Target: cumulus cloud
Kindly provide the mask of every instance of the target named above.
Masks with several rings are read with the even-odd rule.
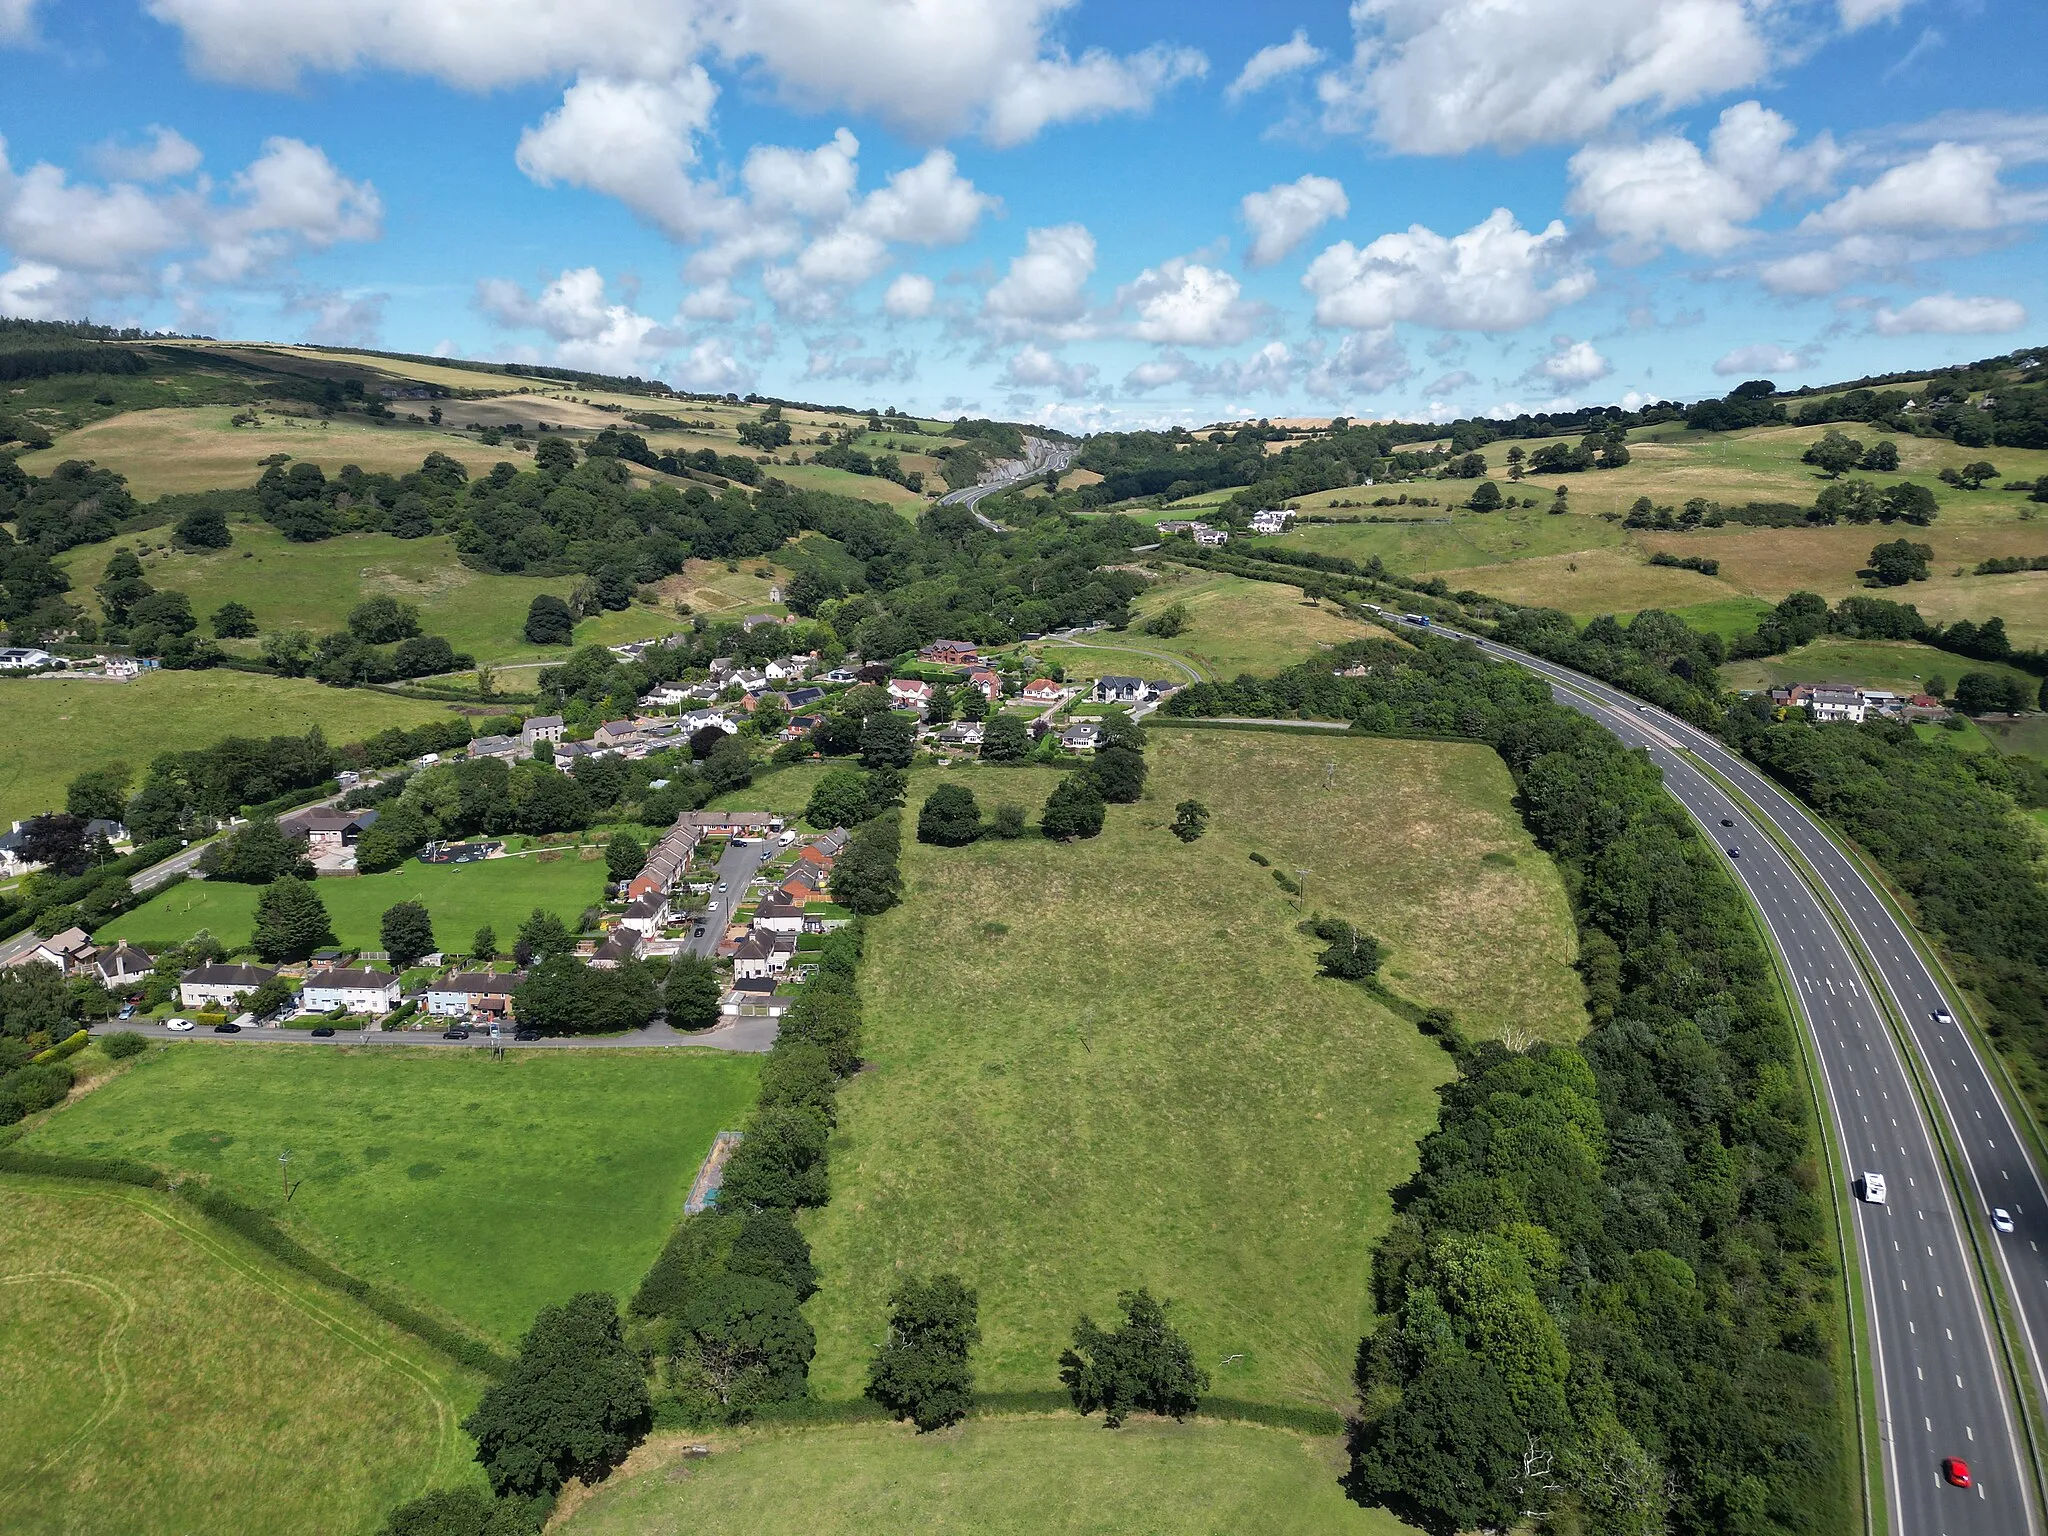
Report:
[[[831,105],[871,114],[926,141],[974,130],[996,143],[1018,143],[1051,124],[1148,109],[1162,91],[1205,70],[1207,60],[1187,49],[1155,47],[1122,57],[1094,48],[1074,59],[1047,39],[1049,23],[1071,0],[724,0],[533,0],[513,8],[497,0],[302,0],[285,7],[268,0],[146,0],[148,13],[182,32],[192,67],[213,78],[276,88],[292,86],[303,74],[379,67],[426,75],[476,91],[576,74],[618,82],[669,84],[709,57],[758,69],[789,100],[810,110]]]
[[[1644,107],[1666,112],[1761,79],[1774,58],[1766,30],[1768,0],[1553,0],[1544,4],[1503,4],[1496,0],[1354,0],[1351,9],[1356,41],[1353,58],[1318,81],[1325,126],[1339,132],[1364,128],[1392,148],[1406,153],[1461,154],[1485,145],[1508,150],[1596,135],[1621,113]]]
[[[1949,292],[1917,299],[1900,309],[1880,307],[1872,318],[1872,327],[1878,334],[1892,336],[1915,334],[1997,334],[2019,329],[2027,320],[2027,309],[2015,300],[1986,296],[1959,296]]]
[[[148,143],[130,146],[109,139],[92,151],[93,164],[102,174],[114,180],[148,183],[183,177],[198,169],[203,159],[201,151],[176,130],[160,125],[150,125],[146,130]]]
[[[956,160],[950,150],[932,150],[917,165],[890,175],[886,184],[866,197],[852,220],[857,227],[886,241],[929,246],[953,245],[968,239],[984,213],[1000,207],[1000,200],[978,190],[972,182],[958,173]]]
[[[983,312],[986,323],[999,336],[1018,338],[1039,332],[1075,334],[1087,311],[1086,283],[1096,264],[1096,243],[1091,233],[1079,223],[1027,230],[1025,251],[1013,258],[1005,274],[984,295]]]
[[[863,353],[861,338],[854,336],[839,336],[816,341],[808,348],[805,377],[815,379],[846,379],[868,384],[911,381],[916,373],[916,354],[896,348],[882,354]]]
[[[210,248],[199,269],[212,278],[239,282],[301,249],[322,250],[343,242],[368,242],[381,236],[382,203],[372,184],[347,179],[319,148],[294,138],[274,137],[265,141],[263,154],[233,178],[229,188],[241,200],[208,220]]]
[[[1837,8],[1840,21],[1845,31],[1855,31],[1879,21],[1895,20],[1912,0],[1838,0]]]
[[[1912,159],[1888,169],[1870,183],[1852,188],[1839,199],[1806,218],[1804,228],[1833,232],[1898,231],[1942,232],[1988,230],[2048,214],[2048,196],[2009,192],[2001,183],[1999,154],[1985,146],[1941,141]]]
[[[1275,341],[1267,343],[1246,359],[1226,359],[1206,366],[1171,347],[1133,368],[1124,381],[1125,391],[1142,394],[1158,388],[1176,387],[1182,393],[1196,396],[1283,393],[1291,386],[1296,363],[1286,343]]]
[[[932,279],[922,274],[906,272],[894,279],[884,293],[883,309],[891,318],[902,320],[920,319],[930,314],[936,304],[936,286]]]
[[[738,318],[752,308],[752,301],[733,290],[728,281],[721,279],[692,290],[681,301],[678,312],[683,318],[705,321],[728,321]]]
[[[1240,215],[1255,237],[1246,260],[1253,267],[1269,266],[1283,259],[1323,223],[1348,214],[1349,203],[1341,183],[1331,178],[1307,174],[1290,183],[1277,184],[1263,191],[1247,194],[1240,202]]]
[[[858,139],[842,126],[829,143],[807,152],[779,146],[759,145],[749,151],[741,175],[755,209],[772,214],[788,214],[811,221],[842,217],[849,209],[858,177]]]
[[[1308,42],[1305,30],[1297,28],[1288,42],[1266,46],[1254,53],[1224,92],[1225,99],[1234,104],[1280,79],[1312,67],[1325,59],[1324,51]]]
[[[0,139],[0,241],[19,259],[76,271],[111,272],[133,268],[138,262],[192,242],[201,209],[185,200],[161,198],[129,183],[103,187],[71,183],[62,168],[39,162],[17,177],[7,162],[5,141]]]
[[[1435,398],[1467,389],[1478,382],[1477,377],[1468,371],[1460,369],[1445,374],[1424,386],[1424,393]]]
[[[1665,135],[1640,144],[1591,145],[1574,154],[1569,167],[1573,185],[1567,207],[1592,218],[1599,231],[1615,240],[1623,257],[1645,259],[1667,244],[1695,254],[1720,254],[1751,238],[1747,226],[1772,199],[1792,190],[1823,191],[1843,157],[1825,132],[1804,149],[1792,149],[1795,130],[1782,116],[1751,100],[1724,110],[1704,152],[1682,135]]]
[[[1118,308],[1135,311],[1128,332],[1138,340],[1171,345],[1206,347],[1233,345],[1248,339],[1267,311],[1264,306],[1242,300],[1240,283],[1228,273],[1177,256],[1153,268],[1144,269],[1134,282],[1118,290]]]
[[[638,312],[629,304],[608,299],[606,280],[595,267],[564,270],[534,295],[509,279],[487,278],[476,284],[476,306],[492,321],[509,329],[540,329],[555,342],[555,360],[567,366],[609,373],[643,373],[683,338],[654,319]]]
[[[1801,371],[1811,365],[1807,356],[1774,343],[1755,343],[1732,349],[1714,362],[1712,369],[1715,374],[1726,377],[1739,374],[1755,377],[1767,374]]]
[[[1346,335],[1338,347],[1317,357],[1308,369],[1304,380],[1307,392],[1320,398],[1339,399],[1379,393],[1413,376],[1414,370],[1391,326]]]
[[[1529,377],[1547,380],[1561,390],[1578,388],[1608,376],[1614,371],[1612,363],[1589,342],[1561,335],[1552,338],[1552,350],[1540,358],[1529,371]]]
[[[694,344],[664,371],[667,381],[686,390],[705,393],[730,393],[751,391],[755,373],[738,359],[728,341],[720,337],[709,337]]]
[[[1301,284],[1314,298],[1317,324],[1376,331],[1401,320],[1449,330],[1505,331],[1519,329],[1587,296],[1596,280],[1570,250],[1566,227],[1557,220],[1538,232],[1525,231],[1507,209],[1496,209],[1484,222],[1449,238],[1420,225],[1377,239],[1361,250],[1346,240],[1325,250],[1310,264]]]
[[[1035,344],[1028,344],[1006,359],[1000,382],[1010,386],[1027,389],[1049,387],[1070,398],[1087,395],[1100,371],[1094,364],[1070,364]]]
[[[542,187],[564,183],[614,197],[673,238],[692,241],[712,231],[729,212],[730,200],[714,186],[694,180],[688,171],[696,160],[695,135],[708,125],[718,90],[702,67],[692,66],[668,81],[622,80],[593,75],[581,76],[565,93],[562,104],[522,134],[514,158],[520,170]]]

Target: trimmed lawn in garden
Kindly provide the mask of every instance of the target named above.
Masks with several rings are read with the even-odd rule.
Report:
[[[462,865],[427,865],[413,859],[397,869],[371,876],[320,878],[315,887],[329,911],[338,942],[349,948],[382,948],[378,925],[383,911],[402,901],[425,904],[434,921],[437,941],[445,948],[466,951],[478,927],[492,925],[502,947],[508,947],[519,924],[537,907],[558,913],[573,931],[584,908],[602,901],[607,870],[599,848],[567,849],[556,855],[531,854]],[[260,887],[229,882],[188,880],[167,890],[106,926],[101,936],[154,948],[181,943],[203,928],[231,947],[250,942]]]
[[[486,1049],[213,1044],[177,1043],[142,1055],[131,1070],[37,1126],[22,1145],[37,1152],[140,1158],[183,1176],[208,1177],[278,1217],[291,1233],[356,1275],[413,1296],[507,1345],[516,1341],[540,1306],[591,1288],[628,1296],[680,1216],[689,1185],[717,1130],[738,1127],[756,1091],[758,1058],[698,1049],[525,1051],[494,1062]],[[289,1148],[292,1196],[282,1196],[279,1155]]]
[[[1410,1174],[1451,1058],[1363,988],[1317,976],[1317,948],[1270,870],[1308,869],[1306,909],[1349,918],[1390,945],[1384,980],[1403,997],[1453,1008],[1471,1032],[1573,1038],[1583,1029],[1573,931],[1558,873],[1520,827],[1500,760],[1482,746],[1240,732],[1157,730],[1149,736],[1150,787],[1139,805],[1113,807],[1101,838],[1063,846],[1036,839],[949,849],[905,844],[905,904],[872,923],[864,972],[869,1070],[842,1093],[830,1206],[806,1219],[827,1285],[807,1309],[820,1338],[812,1390],[826,1399],[858,1395],[896,1274],[954,1269],[981,1292],[980,1379],[993,1390],[1048,1388],[1077,1313],[1108,1314],[1118,1291],[1142,1284],[1168,1298],[1223,1395],[1341,1407],[1350,1402],[1352,1357],[1370,1321],[1370,1249],[1391,1215],[1390,1191]],[[1027,794],[980,770],[950,774],[988,805],[1007,796],[1037,807],[1054,776],[1036,769]],[[1165,828],[1181,798],[1203,800],[1214,814],[1207,836],[1184,847]],[[910,795],[913,815],[938,775],[917,774]]]
[[[139,778],[158,753],[205,748],[228,736],[300,735],[317,723],[335,745],[360,740],[383,729],[452,718],[448,706],[361,689],[335,689],[310,681],[228,670],[173,672],[158,670],[126,683],[60,677],[15,679],[0,684],[0,824],[64,806],[66,784],[79,773],[125,761]]]
[[[679,1442],[643,1451],[626,1475],[613,1477],[560,1527],[561,1536],[638,1536],[652,1532],[687,1531],[700,1536],[752,1536],[761,1532],[804,1532],[811,1536],[864,1536],[873,1532],[974,1532],[992,1536],[1134,1536],[1138,1533],[1230,1533],[1234,1536],[1392,1536],[1410,1530],[1384,1511],[1354,1506],[1338,1487],[1345,1459],[1339,1442],[1239,1424],[1133,1418],[1120,1432],[1104,1432],[1099,1419],[1059,1418],[979,1419],[931,1436],[877,1425],[714,1436],[711,1458],[684,1463]]]
[[[438,1355],[343,1297],[316,1287],[162,1194],[10,1177],[0,1180],[0,1526],[12,1536],[113,1532],[136,1536],[255,1531],[287,1536],[369,1536],[392,1505],[429,1490],[479,1479],[458,1421],[473,1405],[480,1387]]]

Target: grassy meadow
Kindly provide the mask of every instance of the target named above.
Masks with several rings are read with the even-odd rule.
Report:
[[[1301,588],[1233,576],[1209,575],[1171,566],[1166,580],[1158,582],[1132,605],[1142,621],[1177,603],[1186,608],[1188,624],[1181,634],[1169,638],[1141,633],[1137,624],[1121,639],[1138,648],[1181,656],[1207,677],[1229,679],[1246,672],[1270,674],[1297,663],[1319,649],[1376,632],[1329,607],[1304,598]],[[1164,674],[1146,670],[1147,677]]]
[[[803,1531],[818,1536],[971,1531],[992,1536],[1127,1536],[1136,1532],[1219,1533],[1243,1536],[1389,1536],[1409,1530],[1384,1511],[1361,1509],[1338,1487],[1345,1460],[1340,1443],[1241,1424],[1135,1418],[1114,1434],[1072,1415],[1054,1418],[976,1419],[942,1433],[918,1436],[905,1427],[868,1425],[797,1432],[756,1431],[716,1436],[709,1459],[683,1463],[680,1442],[651,1444],[556,1527],[562,1536],[625,1536],[685,1530],[704,1536],[746,1536],[765,1531]]]
[[[391,726],[410,726],[450,717],[446,705],[359,689],[334,689],[306,680],[216,669],[202,672],[153,671],[127,683],[57,677],[0,682],[0,822],[63,807],[65,787],[80,772],[124,761],[139,775],[161,751],[204,748],[229,735],[301,734],[317,723],[334,743],[355,741]]]
[[[279,1536],[369,1536],[394,1503],[477,1476],[459,1425],[479,1388],[433,1352],[343,1297],[321,1290],[160,1194],[11,1178],[0,1180],[0,1527],[14,1536],[53,1536],[116,1531],[132,1536],[259,1530]]]
[[[416,901],[428,907],[441,945],[465,952],[478,928],[489,924],[507,948],[517,927],[536,907],[554,911],[574,930],[585,907],[602,902],[606,873],[599,848],[585,848],[504,858],[463,865],[432,865],[410,860],[399,868],[378,874],[320,879],[315,887],[329,911],[339,943],[350,948],[380,948],[379,921],[386,908],[403,901]],[[221,881],[189,880],[172,887],[114,920],[102,932],[105,939],[131,942],[150,949],[181,943],[203,928],[232,948],[250,942],[260,886]]]
[[[1142,1284],[1176,1301],[1176,1314],[1224,1395],[1343,1406],[1358,1338],[1370,1322],[1369,1255],[1451,1070],[1450,1057],[1363,989],[1319,977],[1294,904],[1249,854],[1309,870],[1307,907],[1352,918],[1392,948],[1384,979],[1404,996],[1454,1008],[1473,1032],[1573,1037],[1583,1028],[1569,915],[1558,875],[1520,828],[1500,760],[1479,746],[1211,731],[1154,731],[1146,799],[1113,809],[1100,839],[1074,844],[983,842],[961,850],[905,845],[906,902],[870,925],[866,1053],[873,1064],[842,1093],[831,1205],[807,1219],[819,1266],[835,1280],[808,1308],[820,1342],[812,1389],[823,1398],[857,1396],[899,1270],[957,1269],[981,1294],[980,1380],[992,1390],[1054,1386],[1056,1357],[1080,1311],[1107,1312],[1119,1290]],[[1051,771],[970,769],[962,777],[983,801],[1041,802]],[[1207,836],[1185,847],[1164,829],[1181,798],[1199,798],[1215,813]],[[938,777],[920,773],[912,783],[913,809]]]
[[[485,1050],[372,1047],[223,1046],[182,1042],[150,1051],[125,1073],[37,1125],[22,1145],[39,1152],[135,1157],[184,1175],[209,1177],[275,1214],[295,1236],[358,1275],[415,1297],[507,1345],[517,1340],[539,1306],[589,1288],[629,1295],[678,1219],[691,1179],[717,1131],[738,1126],[755,1092],[759,1059],[713,1051],[531,1051],[494,1063]],[[278,1155],[289,1147],[294,1188],[288,1205],[281,1196]]]
[[[1828,636],[1781,656],[1729,663],[1719,670],[1725,687],[1755,690],[1801,682],[1843,681],[1907,692],[1921,692],[1928,677],[1942,676],[1952,688],[1965,671],[1984,671],[2020,678],[2037,688],[2039,680],[2017,669],[1993,663],[1972,660],[1916,642],[1850,639]]]

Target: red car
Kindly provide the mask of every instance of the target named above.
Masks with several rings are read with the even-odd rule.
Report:
[[[1946,1481],[1953,1486],[1966,1489],[1971,1487],[1971,1475],[1968,1463],[1960,1458],[1950,1457],[1943,1459],[1941,1466],[1943,1475]]]

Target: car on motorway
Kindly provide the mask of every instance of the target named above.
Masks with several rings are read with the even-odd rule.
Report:
[[[1740,849],[1734,846],[1728,846],[1725,851],[1731,859],[1740,858]]]
[[[1720,819],[1720,825],[1724,827],[1733,827],[1735,824],[1733,819],[1725,817]]]
[[[1946,1026],[1955,1023],[1954,1016],[1948,1008],[1941,1006],[1933,1010],[1931,1017],[1938,1024]]]
[[[1867,1203],[1882,1205],[1887,1203],[1886,1181],[1881,1173],[1865,1171],[1857,1181],[1857,1197]]]
[[[241,1032],[241,1026],[233,1021],[223,1021],[213,1026],[213,1032],[217,1034],[237,1034]]]
[[[1991,1215],[1994,1229],[2001,1234],[2009,1235],[2013,1233],[2015,1229],[2012,1217],[2004,1207],[1993,1208]]]
[[[321,1025],[313,1028],[310,1033],[313,1038],[330,1038],[335,1036],[337,1032],[333,1025]]]
[[[1646,714],[1651,712],[1651,706],[1647,704],[1639,704],[1635,707],[1637,712]]]
[[[164,1027],[170,1031],[180,1033],[190,1032],[194,1030],[195,1026],[192,1020],[179,1017],[167,1019]]]
[[[1971,1472],[1967,1462],[1959,1457],[1945,1457],[1941,1464],[1942,1475],[1947,1483],[1958,1488],[1967,1489],[1972,1486]]]
[[[465,1040],[470,1038],[470,1031],[466,1028],[456,1026],[443,1031],[442,1038],[448,1040]]]

